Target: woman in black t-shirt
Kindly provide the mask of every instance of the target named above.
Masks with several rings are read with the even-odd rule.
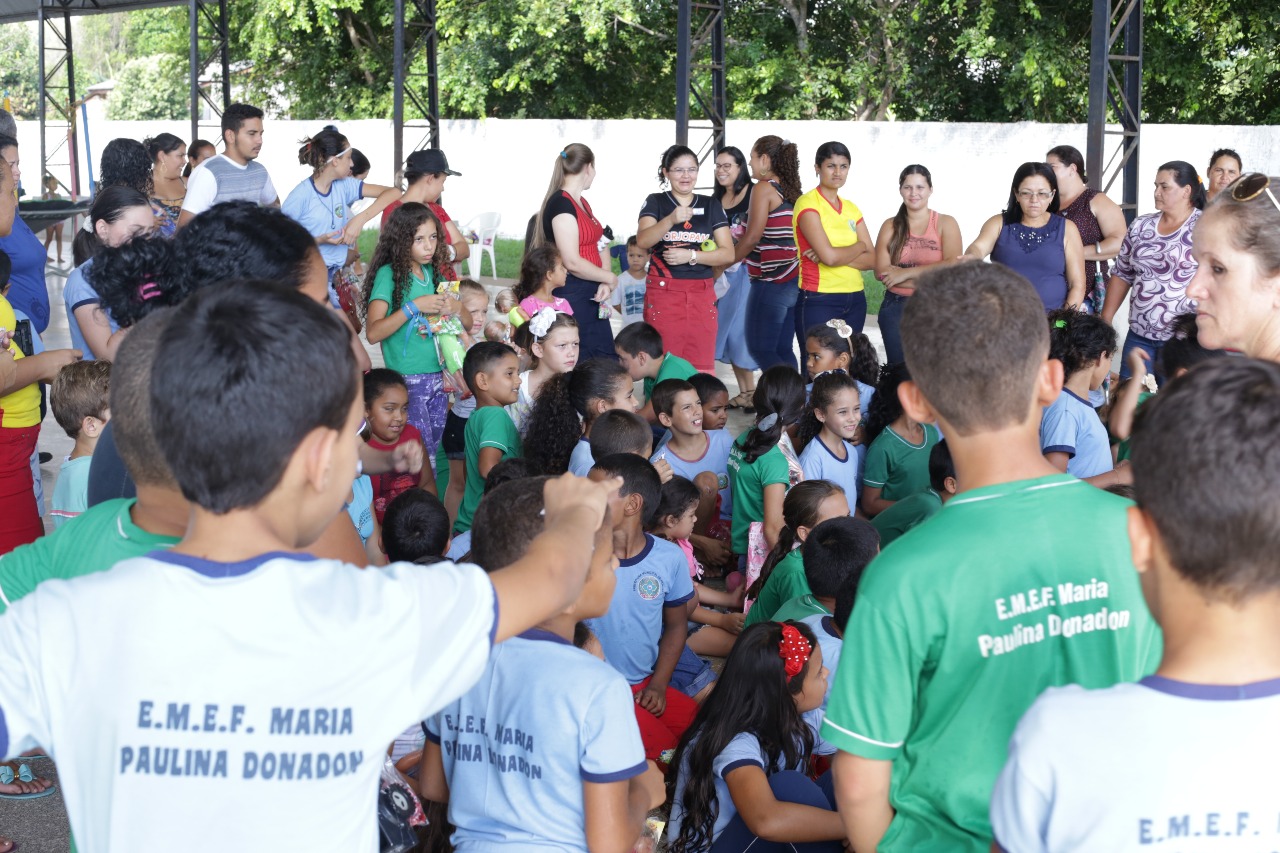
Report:
[[[665,349],[690,361],[700,371],[713,372],[717,319],[712,268],[733,263],[734,247],[727,216],[717,199],[694,194],[699,167],[697,157],[689,147],[675,144],[663,153],[658,181],[669,185],[669,190],[649,195],[641,208],[636,239],[639,247],[650,250],[650,263],[646,286],[644,317],[663,337]]]
[[[618,282],[607,256],[602,259],[599,246],[604,230],[582,193],[591,187],[596,173],[593,153],[585,144],[573,143],[566,146],[557,156],[550,185],[534,228],[533,246],[552,244],[558,249],[568,274],[564,285],[554,290],[552,295],[568,300],[578,323],[581,360],[599,357],[616,359],[608,315],[601,317],[601,305],[607,305]]]

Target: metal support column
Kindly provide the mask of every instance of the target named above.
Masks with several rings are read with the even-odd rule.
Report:
[[[1141,129],[1141,82],[1143,58],[1142,18],[1144,9],[1141,0],[1093,0],[1086,170],[1091,188],[1106,192],[1123,173],[1121,206],[1129,222],[1137,215],[1139,181],[1138,166]],[[1107,129],[1109,113],[1118,121],[1119,130]],[[1107,155],[1108,137],[1119,137],[1114,150]]]
[[[437,16],[435,0],[395,0],[395,25],[393,47],[394,77],[393,86],[393,153],[397,175],[404,166],[406,129],[418,138],[410,150],[416,150],[425,142],[432,148],[440,147],[440,121],[437,60]],[[425,59],[426,73],[412,71],[415,58],[420,56]],[[406,116],[405,105],[406,96],[412,112]]]
[[[676,97],[676,140],[678,144],[690,145],[690,130],[707,134],[695,148],[700,164],[725,145],[725,125],[727,112],[724,26],[727,0],[678,0],[677,24]],[[691,107],[696,106],[695,115],[691,117]]]
[[[202,104],[207,104],[215,119],[204,124],[213,128],[212,140],[217,144],[221,142],[221,114],[230,103],[229,32],[226,0],[188,0],[189,44],[189,91],[191,115],[191,141],[200,138]],[[219,61],[221,98],[216,98],[212,86],[207,93],[200,85],[200,78],[217,57]],[[207,35],[201,33],[202,20],[206,27]],[[208,49],[202,51],[202,42]]]
[[[67,167],[72,194],[80,194],[74,111],[75,88],[71,19],[67,1],[56,0],[48,5],[42,3],[37,10],[40,120],[40,172],[24,188],[30,197],[40,198],[44,177],[54,165]],[[57,117],[51,122],[48,117],[51,108]],[[65,65],[65,76],[61,73]]]

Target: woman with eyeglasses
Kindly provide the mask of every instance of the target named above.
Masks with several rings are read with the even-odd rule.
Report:
[[[715,304],[713,268],[732,264],[735,253],[728,219],[720,202],[713,197],[694,194],[699,168],[698,160],[691,148],[674,144],[663,153],[657,178],[666,190],[647,196],[641,210],[636,233],[637,246],[650,251],[650,262],[646,285],[644,320],[660,332],[666,350],[687,359],[700,371],[713,373],[718,314]]]
[[[755,388],[755,370],[759,367],[749,351],[745,332],[748,296],[751,286],[747,265],[740,259],[722,269],[717,281],[724,293],[717,302],[718,322],[715,352],[716,360],[731,365],[739,388],[739,394],[728,401],[728,408],[742,408],[754,414],[752,402]],[[716,155],[714,196],[725,210],[735,247],[746,234],[754,185],[752,181],[746,157],[740,149],[730,146],[721,149]],[[735,258],[743,254],[735,251]]]
[[[1185,161],[1171,161],[1159,167],[1155,180],[1154,203],[1158,212],[1137,217],[1130,226],[1112,270],[1101,315],[1109,324],[1127,296],[1132,293],[1129,306],[1129,331],[1123,344],[1120,377],[1125,380],[1132,374],[1127,358],[1133,349],[1140,348],[1150,357],[1151,364],[1156,365],[1163,345],[1172,335],[1173,323],[1177,316],[1194,310],[1193,300],[1186,289],[1196,272],[1197,262],[1192,253],[1192,236],[1206,202],[1206,193],[1194,167]]]
[[[1221,192],[1206,209],[1194,230],[1192,251],[1198,266],[1186,294],[1196,302],[1197,328],[1201,346],[1235,350],[1251,357],[1280,362],[1280,177],[1269,177],[1262,173],[1246,173]]]
[[[963,259],[980,260],[989,255],[992,261],[1003,264],[1027,278],[1039,294],[1046,311],[1066,306],[1080,307],[1085,295],[1084,261],[1082,244],[1077,227],[1064,217],[1055,215],[1059,212],[1058,186],[1053,169],[1044,162],[1025,162],[1015,172],[1006,209],[986,221],[978,237],[966,250]]]
[[[858,335],[864,327],[867,309],[862,272],[873,268],[875,260],[874,245],[860,208],[839,194],[847,180],[851,161],[849,148],[834,140],[818,147],[813,165],[820,184],[799,198],[794,207],[796,242],[800,257],[800,293],[795,312],[796,339],[803,354],[807,330],[816,325],[825,325],[830,319],[842,319]]]

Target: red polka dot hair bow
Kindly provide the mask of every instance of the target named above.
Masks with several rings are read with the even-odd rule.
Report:
[[[784,662],[784,671],[789,679],[799,674],[807,662],[812,652],[808,642],[795,626],[783,624],[782,629],[782,636],[779,646],[779,653]]]

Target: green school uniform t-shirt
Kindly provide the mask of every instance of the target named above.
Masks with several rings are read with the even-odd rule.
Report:
[[[793,621],[801,621],[811,616],[828,616],[833,615],[811,594],[805,594],[792,599],[780,607],[774,614],[772,621],[778,622]]]
[[[922,444],[911,444],[890,427],[886,427],[868,448],[863,477],[864,486],[881,487],[881,498],[891,501],[902,500],[930,487],[928,463],[932,448],[941,440],[937,428],[930,424],[923,425],[924,437]]]
[[[467,420],[464,436],[466,479],[464,494],[455,525],[455,533],[461,533],[470,529],[474,513],[483,494],[484,480],[479,470],[479,456],[482,448],[493,447],[502,451],[502,459],[522,456],[522,444],[514,423],[503,406],[484,406],[477,409]]]
[[[698,372],[690,362],[672,353],[666,353],[655,377],[646,377],[643,381],[643,391],[646,403],[651,397],[652,391],[657,383],[669,379],[680,379],[687,380]]]
[[[1162,649],[1161,635],[1143,600],[1130,555],[1126,517],[1129,502],[1064,474],[970,490],[951,499],[930,521],[873,560],[862,577],[820,735],[840,749],[868,759],[892,761],[890,800],[896,814],[878,850],[889,852],[925,849],[985,853],[993,842],[988,803],[1017,721],[1046,687],[1076,683],[1091,689],[1137,680],[1155,670]]]
[[[4,612],[10,604],[31,593],[39,583],[51,579],[69,579],[109,569],[119,562],[175,545],[179,539],[146,532],[133,523],[130,512],[137,499],[120,498],[106,501],[91,507],[78,516],[67,521],[51,534],[0,557],[0,613]]]
[[[747,615],[744,627],[766,621],[776,621],[775,616],[776,611],[793,598],[808,594],[810,590],[804,570],[802,555],[802,548],[796,548],[783,557],[773,569],[763,586],[758,598]]]
[[[775,446],[752,462],[747,462],[741,445],[752,431],[748,430],[734,442],[729,454],[728,469],[734,509],[731,532],[731,544],[735,554],[747,554],[750,523],[763,521],[764,507],[764,489],[766,485],[781,484],[789,490],[790,484],[789,470],[786,458],[780,448]]]
[[[943,507],[940,497],[931,487],[898,501],[891,506],[870,520],[880,536],[880,548],[884,548],[911,529],[936,514]]]
[[[441,369],[435,340],[429,336],[424,337],[409,321],[380,343],[386,366],[405,375],[439,373]],[[393,309],[394,280],[391,265],[385,265],[376,270],[373,288],[370,294],[370,302],[381,300],[387,304],[389,315]],[[424,266],[418,271],[426,278],[411,275],[409,291],[405,301],[436,293],[435,275],[431,268]]]

